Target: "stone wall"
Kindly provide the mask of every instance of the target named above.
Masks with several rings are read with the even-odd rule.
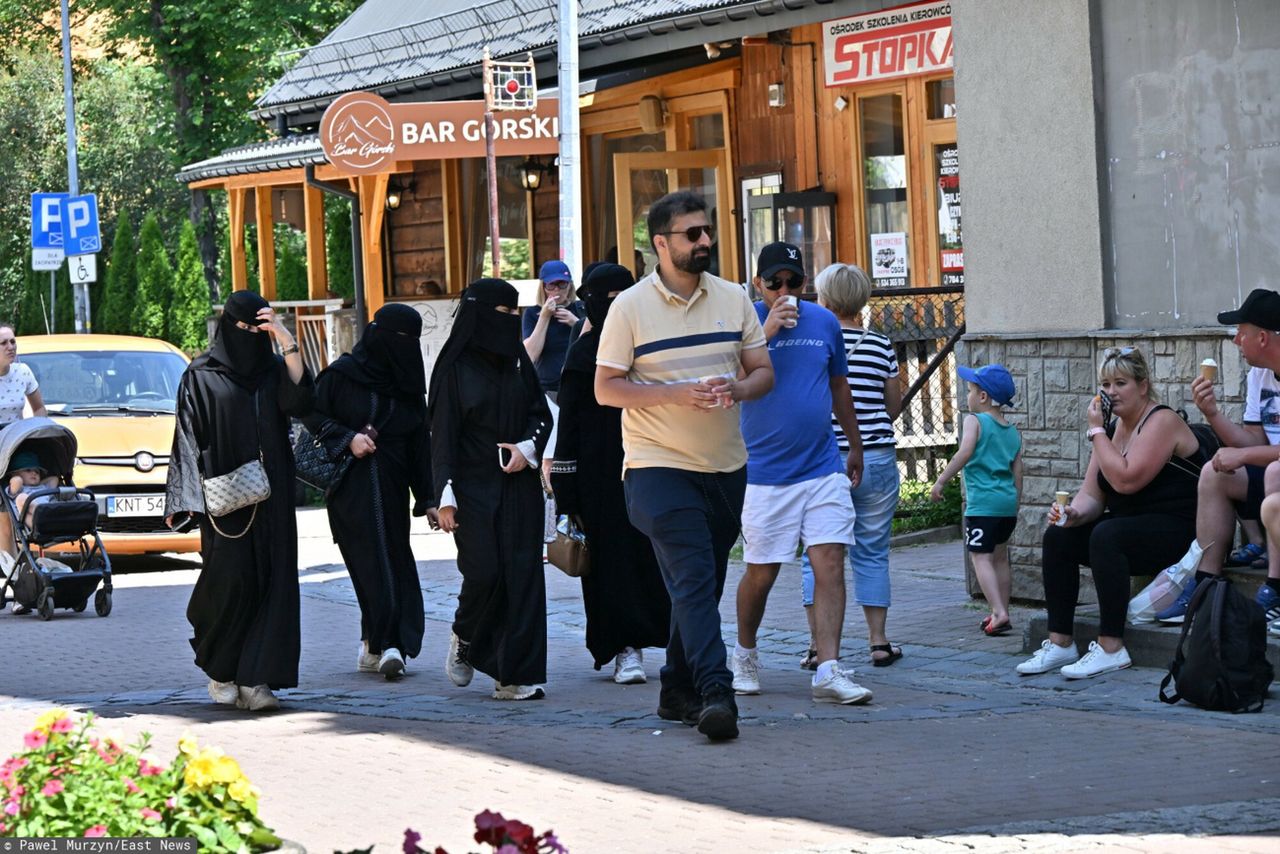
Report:
[[[1039,547],[1047,510],[1056,490],[1078,491],[1089,461],[1090,447],[1084,435],[1087,424],[1084,412],[1097,387],[1097,370],[1104,349],[1114,346],[1136,346],[1149,362],[1160,402],[1186,411],[1191,421],[1204,420],[1191,401],[1189,386],[1202,360],[1211,357],[1220,364],[1218,398],[1228,416],[1238,422],[1241,416],[1247,368],[1223,326],[1156,333],[1109,330],[1081,334],[1033,333],[1005,335],[967,334],[958,347],[959,364],[974,366],[999,362],[1010,370],[1018,391],[1013,405],[1008,411],[1010,420],[1017,425],[1023,436],[1024,483],[1018,525],[1010,544],[1014,599],[1043,601]],[[1093,601],[1091,577],[1085,569],[1081,601]],[[968,586],[971,595],[981,595],[970,572]]]

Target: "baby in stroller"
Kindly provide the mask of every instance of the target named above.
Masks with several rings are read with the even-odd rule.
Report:
[[[82,612],[92,595],[96,613],[105,617],[110,613],[112,588],[110,562],[97,531],[98,505],[91,491],[73,486],[72,473],[78,444],[71,430],[47,418],[34,417],[10,424],[0,432],[0,470],[6,471],[6,483],[0,494],[0,608],[12,596],[17,613],[34,610],[42,619],[49,620],[57,607]],[[50,547],[70,562],[62,563],[43,554]]]

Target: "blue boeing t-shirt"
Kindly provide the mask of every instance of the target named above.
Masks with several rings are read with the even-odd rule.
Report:
[[[813,302],[803,302],[800,306],[797,327],[781,329],[767,344],[775,375],[773,390],[761,399],[741,403],[741,426],[748,453],[748,483],[758,485],[789,485],[843,471],[831,420],[832,406],[830,378],[846,378],[848,368],[840,326],[835,314]],[[769,311],[763,301],[754,304],[762,324]]]

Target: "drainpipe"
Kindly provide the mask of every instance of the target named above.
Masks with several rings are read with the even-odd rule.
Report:
[[[363,266],[363,247],[360,223],[361,213],[359,195],[338,184],[322,181],[315,178],[315,168],[313,164],[307,164],[304,169],[306,184],[327,193],[349,199],[352,209],[351,232],[353,263],[354,297],[354,305],[357,323],[357,337],[367,322],[365,304]]]

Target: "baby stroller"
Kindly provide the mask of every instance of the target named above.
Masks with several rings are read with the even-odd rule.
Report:
[[[9,494],[7,477],[0,484],[0,501],[13,526],[18,555],[10,567],[8,554],[0,556],[5,565],[0,566],[0,608],[11,598],[21,608],[34,610],[42,620],[50,620],[56,607],[83,612],[92,593],[96,614],[106,618],[112,610],[111,565],[96,528],[99,507],[91,491],[75,487],[72,478],[78,444],[72,431],[48,418],[33,417],[12,423],[0,433],[0,472],[8,472],[12,457],[21,449],[35,454],[44,470],[59,481],[57,486],[42,486],[24,491],[28,501],[20,518],[15,498]],[[69,557],[72,566],[43,556],[43,550],[52,544],[73,544],[78,548],[78,558]]]

